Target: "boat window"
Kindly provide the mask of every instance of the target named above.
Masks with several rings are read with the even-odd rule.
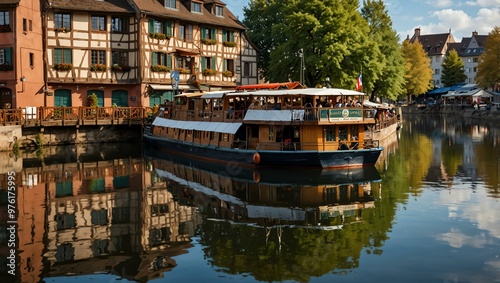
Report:
[[[348,140],[348,130],[347,126],[339,126],[339,140]]]
[[[358,140],[359,134],[359,127],[356,125],[352,125],[350,129],[350,140]]]
[[[274,143],[275,139],[275,130],[274,126],[269,126],[268,142],[269,141],[273,141]]]
[[[325,133],[326,131],[326,141],[334,141],[336,140],[335,131],[335,126],[326,126]]]

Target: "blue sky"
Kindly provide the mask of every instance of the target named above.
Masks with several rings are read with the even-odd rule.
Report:
[[[464,1],[442,0],[385,0],[385,4],[393,23],[393,27],[397,32],[401,39],[405,39],[408,34],[411,37],[414,33],[414,29],[418,27],[421,29],[421,34],[431,34],[446,33],[451,29],[453,35],[456,41],[461,41],[462,37],[470,37],[473,31],[477,31],[481,35],[486,35],[496,26],[500,26],[500,0],[474,0]],[[223,0],[231,11],[242,20],[244,19],[243,11],[243,7],[248,6],[249,0]]]

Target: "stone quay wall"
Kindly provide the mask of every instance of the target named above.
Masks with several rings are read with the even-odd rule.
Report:
[[[87,126],[47,127],[36,127],[24,128],[20,126],[4,126],[0,127],[0,151],[8,151],[13,149],[16,144],[21,148],[36,148],[39,142],[44,146],[49,146],[75,144],[104,143],[123,142],[137,142],[142,141],[143,128],[142,125],[118,125],[105,126],[93,125]]]

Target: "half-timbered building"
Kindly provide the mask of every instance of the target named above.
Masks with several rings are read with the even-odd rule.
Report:
[[[234,89],[237,85],[258,83],[256,49],[245,35],[245,26],[227,9],[225,4],[219,0],[82,0],[78,1],[62,0],[48,0],[43,18],[46,50],[45,57],[46,67],[45,106],[72,106],[87,105],[87,97],[91,94],[98,95],[98,106],[152,106],[161,104],[168,100],[172,101],[176,92],[194,92],[202,90]]]

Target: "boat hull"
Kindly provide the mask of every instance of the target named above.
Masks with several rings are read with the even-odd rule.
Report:
[[[375,164],[384,148],[380,147],[371,149],[351,150],[325,151],[288,151],[266,150],[256,150],[234,149],[211,146],[206,146],[147,135],[146,134],[145,138],[155,150],[165,153],[177,154],[196,159],[219,163],[234,164],[254,167],[269,166],[304,167],[327,168],[347,168],[367,166],[371,166]]]

